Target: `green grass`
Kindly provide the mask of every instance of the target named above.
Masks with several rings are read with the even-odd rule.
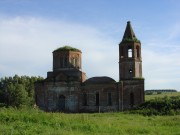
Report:
[[[28,109],[0,108],[0,135],[37,135],[35,134],[42,135],[180,135],[180,115],[168,116],[146,116],[135,114],[131,114],[120,112],[121,113],[116,112],[112,113],[91,113],[83,114],[85,113],[77,114],[51,113],[47,113],[36,109]],[[154,95],[146,95],[146,101],[153,99],[157,97],[172,96],[176,96],[180,95],[180,91],[176,93],[165,93]]]
[[[0,135],[20,135],[18,134],[27,135],[34,135],[38,134],[43,135],[180,135],[180,115],[170,116],[150,116],[150,117],[134,114],[114,113],[107,113],[77,114],[51,113],[46,113],[38,110],[32,109],[19,109],[19,110],[11,108],[8,109],[2,108],[0,110]]]
[[[161,98],[165,96],[169,97],[176,96],[180,96],[180,92],[166,92],[168,93],[155,94],[149,95],[145,95],[145,99],[146,101],[157,98]]]

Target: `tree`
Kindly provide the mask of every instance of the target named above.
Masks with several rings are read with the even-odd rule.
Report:
[[[5,77],[0,79],[0,107],[3,103],[3,105],[8,106],[19,107],[23,105],[27,105],[28,106],[34,104],[35,100],[34,99],[34,84],[36,81],[40,81],[44,78],[40,77],[36,77],[20,76],[16,75],[12,77]]]

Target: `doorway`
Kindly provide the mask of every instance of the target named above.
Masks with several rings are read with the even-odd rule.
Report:
[[[60,95],[59,97],[58,106],[60,112],[65,110],[65,96],[64,95]]]

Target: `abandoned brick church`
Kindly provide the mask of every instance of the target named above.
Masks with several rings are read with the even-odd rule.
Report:
[[[36,103],[39,108],[46,111],[72,112],[100,112],[117,111],[121,111],[131,109],[137,105],[144,102],[144,80],[142,77],[142,69],[141,46],[141,42],[137,39],[129,21],[128,21],[123,38],[119,45],[119,82],[117,82],[113,79],[109,77],[105,76],[98,77],[94,77],[87,79],[85,73],[81,69],[82,65],[81,61],[82,61],[81,51],[75,48],[67,46],[62,47],[57,49],[53,51],[53,71],[47,73],[47,78],[41,82],[35,83],[35,93]]]

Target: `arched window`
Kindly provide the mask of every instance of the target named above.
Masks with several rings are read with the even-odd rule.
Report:
[[[59,111],[64,111],[65,109],[65,96],[64,95],[60,95],[59,98],[58,105]]]
[[[132,58],[132,47],[130,45],[128,48],[128,58]]]
[[[138,51],[140,51],[139,46],[136,46],[136,50],[137,58],[141,57],[140,56],[140,52]]]
[[[112,104],[112,95],[109,91],[108,96],[108,105],[111,106]]]
[[[60,66],[62,69],[63,65],[63,57],[60,57]]]
[[[97,92],[96,95],[96,106],[99,106],[99,92]]]
[[[83,105],[86,106],[87,106],[87,94],[85,93],[83,93]]]
[[[134,105],[134,94],[132,93],[130,93],[130,106],[133,107]]]
[[[64,57],[64,67],[67,67],[67,57]]]

